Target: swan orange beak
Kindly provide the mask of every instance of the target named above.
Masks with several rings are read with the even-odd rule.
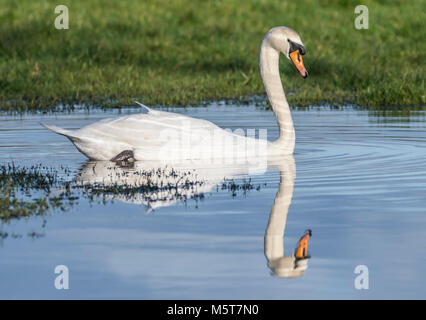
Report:
[[[307,72],[305,67],[303,63],[302,55],[301,55],[299,50],[297,50],[290,53],[290,57],[295,66],[298,70],[304,79],[305,78],[308,76],[308,72]]]

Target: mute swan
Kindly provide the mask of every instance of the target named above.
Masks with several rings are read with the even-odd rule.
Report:
[[[263,156],[293,154],[295,142],[295,134],[291,114],[282,85],[279,72],[279,56],[281,52],[292,61],[303,77],[308,77],[301,55],[305,55],[305,48],[298,34],[292,29],[283,26],[273,28],[264,36],[260,49],[260,71],[265,89],[277,119],[280,134],[276,141],[270,142],[264,140],[241,136],[220,128],[211,122],[174,113],[150,109],[142,104],[138,103],[144,109],[143,113],[111,119],[105,119],[74,131],[62,129],[52,125],[42,124],[47,128],[70,139],[77,149],[92,160],[129,161],[140,160],[164,160],[211,159],[242,156],[236,150],[243,151],[243,156],[257,154]]]

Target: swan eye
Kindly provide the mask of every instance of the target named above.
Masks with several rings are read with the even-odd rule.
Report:
[[[300,55],[304,55],[306,53],[306,49],[301,45],[297,43],[290,41],[292,40],[287,39],[290,45],[289,49],[289,53],[296,51],[299,51]]]

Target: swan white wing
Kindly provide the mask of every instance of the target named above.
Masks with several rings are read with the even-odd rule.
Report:
[[[185,116],[168,112],[158,111],[151,112],[144,114],[138,114],[112,119],[105,119],[87,126],[77,131],[76,134],[81,137],[83,136],[110,139],[126,143],[130,145],[137,146],[141,144],[145,146],[150,145],[158,145],[158,142],[164,140],[163,136],[167,133],[178,133],[182,135],[193,135],[194,130],[209,130],[220,129],[219,127],[208,121]]]
[[[81,139],[74,143],[80,151],[89,156],[89,158],[99,160],[108,160],[122,151],[127,149],[136,151],[138,160],[156,159],[164,157],[160,153],[171,151],[170,148],[178,150],[181,154],[189,151],[182,147],[181,142],[187,142],[187,148],[196,149],[200,144],[205,143],[206,137],[211,137],[214,135],[225,136],[229,136],[230,134],[209,121],[201,119],[193,118],[183,115],[169,112],[152,110],[150,108],[147,113],[136,114],[112,119],[105,119],[82,128],[72,133]],[[179,147],[175,146],[179,141]]]
[[[211,159],[233,157],[240,147],[245,148],[252,139],[237,135],[221,128],[209,121],[169,112],[147,109],[148,112],[115,118],[104,119],[75,131],[64,130],[54,127],[48,127],[57,133],[67,136],[82,153],[94,160],[110,160],[120,153],[125,150],[132,150],[136,160],[157,160],[172,161],[188,159]],[[257,141],[250,145],[255,146]]]

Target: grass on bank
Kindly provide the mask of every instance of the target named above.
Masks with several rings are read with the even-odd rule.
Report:
[[[258,49],[263,36],[272,26],[285,25],[298,31],[308,50],[304,60],[311,77],[303,80],[286,59],[281,55],[281,71],[289,102],[300,106],[323,103],[349,103],[372,106],[389,105],[423,105],[425,101],[425,70],[424,66],[426,47],[424,27],[426,3],[422,0],[401,0],[363,1],[369,7],[369,30],[356,30],[354,26],[354,9],[359,1],[341,0],[301,0],[297,1],[271,0],[218,0],[214,1],[168,0],[145,1],[127,0],[60,1],[69,8],[69,30],[56,30],[54,26],[56,1],[2,0],[0,8],[0,110],[52,109],[59,104],[85,103],[106,106],[130,105],[137,99],[147,104],[176,105],[197,104],[204,100],[235,99],[265,93],[258,71]]]

